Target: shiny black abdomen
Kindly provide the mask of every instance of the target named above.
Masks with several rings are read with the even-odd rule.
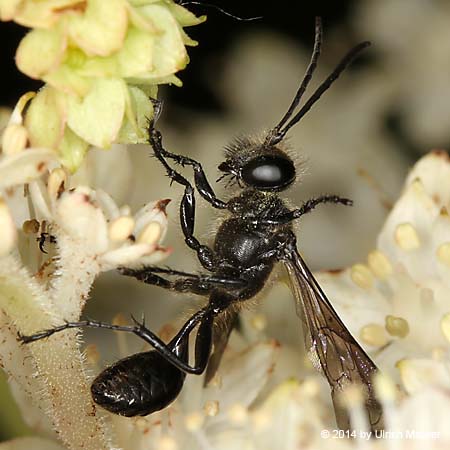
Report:
[[[162,409],[172,402],[178,395],[183,385],[185,374],[179,370],[155,351],[139,353],[123,359],[107,368],[96,377],[91,386],[91,392],[95,402],[110,412],[130,417],[138,415],[144,416]]]

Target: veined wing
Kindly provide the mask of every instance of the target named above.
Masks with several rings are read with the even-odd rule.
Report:
[[[342,429],[350,429],[348,414],[337,398],[339,393],[350,383],[357,383],[366,387],[367,391],[366,408],[372,430],[383,429],[383,423],[381,406],[374,395],[372,379],[378,369],[369,357],[352,336],[337,314],[304,261],[296,249],[290,251],[283,260],[288,272],[296,302],[297,314],[302,318],[305,337],[305,344],[315,365],[326,377],[330,386],[338,426]]]
[[[204,384],[206,387],[215,375],[219,367],[231,333],[233,329],[237,326],[239,318],[238,317],[238,311],[233,310],[229,310],[218,319],[220,320],[215,322],[213,330],[213,350],[208,361],[208,363],[204,380]]]

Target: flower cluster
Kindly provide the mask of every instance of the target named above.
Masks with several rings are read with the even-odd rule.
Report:
[[[30,0],[15,1],[1,0],[0,5],[0,20],[13,20],[22,25],[33,28],[20,43],[16,56],[18,68],[32,78],[43,80],[47,84],[31,99],[25,119],[26,136],[31,146],[52,149],[67,168],[73,172],[79,167],[90,144],[107,149],[114,142],[129,143],[146,142],[146,125],[153,112],[150,97],[156,97],[157,85],[163,83],[180,83],[174,74],[185,67],[188,61],[185,45],[197,44],[184,33],[183,27],[194,25],[203,21],[171,0],[112,0],[107,2],[100,0],[49,0],[37,2]]]
[[[62,168],[58,167],[44,174],[43,178],[28,182],[26,197],[23,197],[23,186],[8,189],[0,207],[0,218],[3,234],[0,262],[0,302],[2,317],[0,354],[3,367],[9,376],[26,421],[34,429],[54,429],[68,448],[109,448],[110,430],[96,414],[89,390],[89,381],[76,335],[72,331],[32,346],[20,346],[17,341],[17,331],[27,334],[53,326],[66,320],[79,320],[95,278],[102,272],[122,266],[130,266],[156,263],[167,255],[170,250],[159,245],[167,227],[165,208],[167,200],[149,203],[133,216],[127,206],[118,207],[108,193],[83,186],[72,186],[70,179]],[[26,175],[36,167],[33,151],[24,151],[24,156],[14,169]],[[23,222],[24,211],[29,207],[28,219]],[[2,167],[0,176],[12,167]],[[15,173],[15,181],[19,182],[19,173]],[[49,419],[52,425],[43,426]],[[15,222],[22,222],[19,230]]]

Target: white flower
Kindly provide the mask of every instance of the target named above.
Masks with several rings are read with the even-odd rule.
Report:
[[[4,151],[0,161],[0,194],[0,222],[2,226],[3,238],[0,250],[0,306],[1,310],[0,343],[0,361],[9,378],[12,391],[28,425],[34,430],[59,439],[67,449],[111,449],[114,432],[97,413],[89,391],[90,381],[75,331],[64,332],[54,339],[28,346],[21,346],[17,340],[17,333],[28,334],[60,324],[65,320],[79,320],[93,283],[100,272],[123,266],[130,266],[155,263],[165,257],[170,250],[159,245],[167,229],[166,200],[150,202],[132,216],[128,206],[118,207],[112,197],[102,190],[79,185],[60,167],[52,152],[44,149],[22,148],[24,142],[21,138],[20,115],[16,124],[14,115],[6,130],[9,134],[3,141]],[[53,446],[40,440],[32,444],[26,439],[10,445]],[[111,166],[127,168],[120,160],[112,161],[110,155],[107,162]],[[112,151],[112,155],[123,159],[124,152]],[[117,180],[127,185],[126,177],[120,176]]]
[[[401,380],[405,391],[413,393],[429,385],[440,386],[450,390],[449,361],[450,263],[450,220],[447,212],[450,206],[450,161],[447,153],[435,151],[422,158],[411,171],[407,179],[403,193],[393,208],[379,236],[377,248],[368,254],[367,263],[357,264],[342,272],[330,274],[324,273],[318,274],[319,281],[352,331],[371,352],[380,368],[397,380]]]

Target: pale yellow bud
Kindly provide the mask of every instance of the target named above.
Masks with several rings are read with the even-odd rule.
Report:
[[[414,250],[420,247],[420,240],[418,235],[414,227],[409,223],[405,223],[403,224],[399,224],[396,228],[394,235],[395,240],[397,244],[401,249],[406,250]]]
[[[200,430],[204,422],[204,415],[200,412],[196,411],[189,414],[185,417],[185,425],[188,431],[194,432]]]
[[[132,233],[135,223],[133,218],[129,216],[123,216],[118,218],[111,222],[109,226],[109,238],[113,241],[120,242],[124,241],[129,238]]]
[[[373,250],[375,251],[370,252],[368,256],[368,264],[373,273],[380,279],[384,279],[391,275],[393,271],[392,266],[389,260],[385,254],[378,250]]]
[[[355,284],[363,289],[370,289],[373,284],[373,277],[368,267],[362,264],[357,264],[352,266],[350,275],[352,280]]]
[[[162,229],[161,225],[157,222],[150,222],[144,229],[138,238],[138,243],[143,243],[152,245],[157,243],[160,239],[162,234]]]
[[[2,235],[0,241],[0,257],[6,255],[11,251],[15,244],[17,236],[16,228],[12,218],[8,207],[4,201],[0,197],[0,228]]]
[[[205,403],[204,408],[203,408],[206,415],[207,416],[212,417],[216,416],[219,412],[219,402],[216,400],[210,400]]]
[[[390,335],[399,337],[403,338],[407,336],[409,332],[409,325],[407,321],[403,318],[390,315],[387,315],[385,319],[385,327]]]
[[[2,136],[2,150],[5,155],[10,155],[18,153],[24,150],[26,146],[28,139],[28,133],[26,129],[23,125],[17,124],[9,124],[5,129]]]
[[[450,243],[447,242],[440,245],[437,250],[437,257],[440,262],[448,266],[450,266]]]
[[[369,345],[380,347],[384,346],[388,342],[386,334],[384,329],[381,325],[375,324],[371,324],[364,326],[361,330],[360,335],[363,342]]]
[[[55,200],[59,197],[61,193],[64,188],[64,186],[67,181],[67,175],[64,169],[60,168],[52,170],[49,176],[47,186],[48,193],[51,199]]]

